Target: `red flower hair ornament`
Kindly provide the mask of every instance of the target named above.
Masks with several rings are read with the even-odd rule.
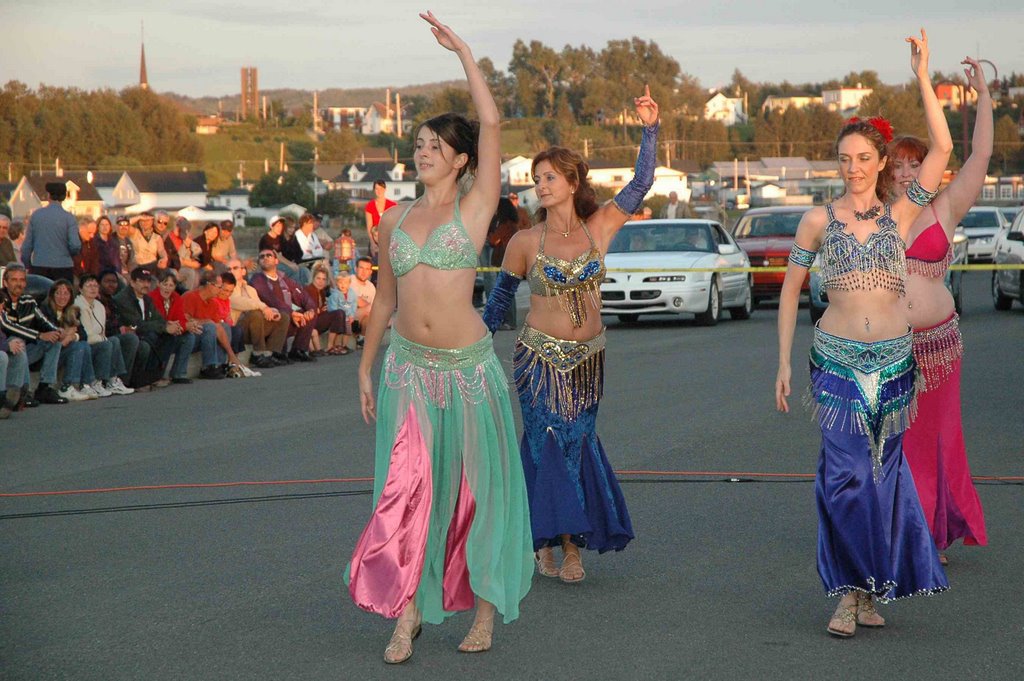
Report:
[[[892,141],[894,134],[893,128],[890,122],[883,117],[879,117],[868,118],[866,122],[877,130],[887,144]],[[852,117],[846,121],[846,124],[853,124],[861,121],[860,117]]]

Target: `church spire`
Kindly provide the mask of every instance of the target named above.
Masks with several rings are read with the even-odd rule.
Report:
[[[144,90],[148,90],[149,86],[146,67],[144,43],[144,26],[143,29],[141,47],[140,70],[139,83],[139,87]]]

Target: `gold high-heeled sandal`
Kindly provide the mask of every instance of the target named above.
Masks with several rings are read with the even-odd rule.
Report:
[[[462,653],[477,653],[489,651],[492,645],[493,625],[493,615],[489,620],[475,622],[463,640],[458,647],[458,651]]]
[[[580,554],[578,548],[573,551],[566,551],[558,575],[563,583],[572,584],[582,582],[585,578],[586,574],[583,568]],[[578,568],[578,576],[569,577],[568,574]]]
[[[535,553],[535,560],[537,567],[538,573],[542,576],[551,578],[555,578],[559,577],[559,569],[555,564],[553,549],[547,547]]]
[[[865,594],[857,592],[857,624],[861,626],[872,628],[880,628],[885,626],[885,620],[878,612],[875,607],[873,599],[869,594]]]
[[[857,617],[858,605],[857,600],[845,604],[844,604],[841,598],[839,603],[829,622],[827,629],[828,633],[838,637],[851,637],[855,634],[857,623]],[[837,622],[841,625],[853,625],[852,629],[846,630],[832,625]]]
[[[385,663],[390,664],[399,664],[408,660],[413,655],[413,647],[412,643],[420,634],[422,629],[421,622],[417,622],[407,633],[400,630],[401,626],[405,623],[399,621],[388,644],[385,649],[384,656]]]

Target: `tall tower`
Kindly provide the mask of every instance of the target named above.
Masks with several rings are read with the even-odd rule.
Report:
[[[140,64],[139,87],[144,90],[148,90],[149,88],[145,58],[144,41],[144,26],[143,28],[141,38],[141,51]]]
[[[260,101],[258,83],[258,75],[257,68],[249,66],[241,68],[241,92],[240,113],[243,120],[250,117],[258,117],[260,109]]]

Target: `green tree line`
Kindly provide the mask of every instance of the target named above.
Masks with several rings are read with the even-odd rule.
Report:
[[[117,92],[110,90],[83,91],[79,89],[42,86],[36,91],[17,81],[9,81],[0,92],[0,157],[15,165],[17,174],[39,165],[52,169],[55,157],[60,159],[63,166],[121,170],[127,167],[201,163],[203,150],[191,132],[185,116],[171,101],[147,90],[130,88]]]

